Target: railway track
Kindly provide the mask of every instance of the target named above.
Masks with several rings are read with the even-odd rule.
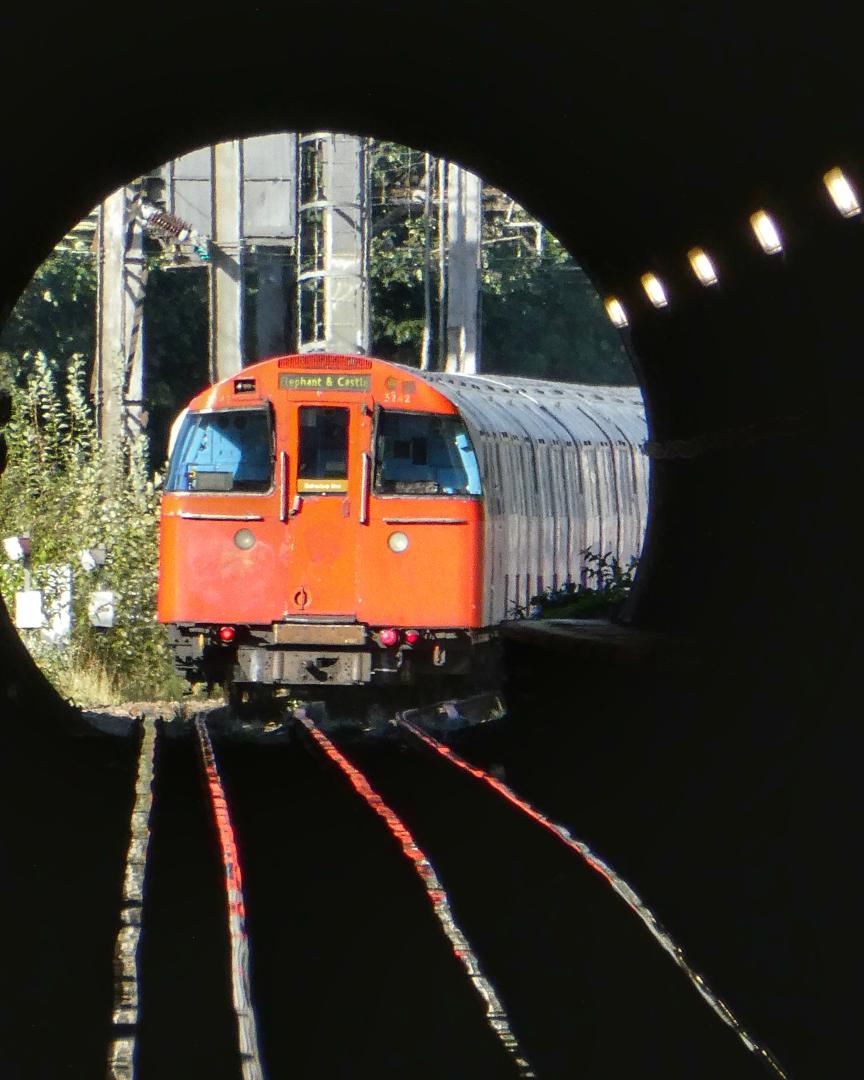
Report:
[[[294,738],[275,745],[234,745],[220,755],[203,717],[193,721],[194,736],[170,738],[152,722],[144,726],[115,967],[117,988],[108,1066],[110,1080],[213,1076],[258,1080],[295,1076],[530,1077],[626,1075],[628,1055],[657,1074],[701,1077],[788,1076],[781,1065],[708,985],[636,892],[583,842],[510,789],[501,778],[469,761],[406,714],[396,714],[387,746],[352,741],[346,748],[309,708],[294,714]],[[199,925],[192,957],[180,958],[180,984],[199,993],[174,996],[173,1022],[160,1002],[166,975],[157,971],[148,992],[148,963],[141,958],[142,941],[157,955],[160,930],[171,923],[164,865],[150,889],[148,857],[160,862],[160,835],[179,857],[177,831],[159,820],[160,795],[178,811],[177,782],[195,796],[195,828],[184,832],[190,863],[208,864],[200,889],[210,914]],[[616,940],[619,952],[652,950],[651,990],[597,946],[598,937]],[[616,1069],[597,1037],[614,1014],[621,1033],[633,1032],[642,1049],[615,1047]],[[685,1025],[671,1040],[649,995],[670,999]],[[163,1052],[190,1026],[197,1035],[183,1053]],[[172,940],[179,945],[190,927],[182,912]],[[159,756],[173,760],[160,793]],[[699,1061],[698,1046],[711,1044],[711,1059]],[[194,762],[198,780],[190,786],[188,772]]]

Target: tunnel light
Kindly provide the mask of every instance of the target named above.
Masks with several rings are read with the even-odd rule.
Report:
[[[854,189],[839,167],[835,167],[824,174],[823,180],[830,196],[837,208],[844,217],[852,217],[861,213],[861,207]]]
[[[715,267],[711,259],[702,248],[694,247],[688,251],[688,260],[695,275],[702,285],[707,286],[717,284],[718,278]]]
[[[782,252],[783,248],[779,232],[772,218],[763,210],[759,210],[750,216],[750,223],[755,235],[763,250],[767,254],[773,254]]]
[[[608,297],[604,303],[605,309],[609,318],[615,327],[619,329],[625,328],[630,324],[624,308],[620,301],[614,297]]]
[[[658,278],[652,273],[646,273],[641,276],[641,283],[644,290],[649,299],[655,308],[663,308],[668,306],[668,299],[664,287]]]

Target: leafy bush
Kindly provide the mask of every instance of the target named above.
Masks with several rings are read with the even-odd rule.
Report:
[[[584,563],[581,582],[569,582],[560,588],[547,590],[531,598],[529,609],[516,611],[517,617],[552,618],[609,618],[621,607],[629,595],[638,563],[638,557],[632,557],[626,566],[622,566],[617,558],[610,552],[597,554],[589,548],[581,552]]]
[[[70,641],[64,645],[49,642],[41,630],[22,631],[29,648],[61,691],[68,693],[81,684],[82,665],[92,674],[90,685],[113,686],[112,696],[146,697],[176,693],[181,683],[174,679],[163,630],[155,621],[158,550],[158,478],[148,477],[145,444],[140,437],[126,440],[115,463],[109,462],[99,441],[94,415],[85,389],[86,361],[79,353],[72,357],[62,382],[43,353],[36,354],[24,387],[12,387],[13,415],[4,432],[9,444],[9,463],[0,485],[0,529],[4,536],[30,534],[32,587],[43,591],[43,608],[47,615],[58,606],[63,585],[59,568],[71,566],[73,627]],[[115,627],[107,631],[90,627],[87,608],[91,590],[112,590],[115,595]],[[0,562],[0,588],[9,607],[13,608],[15,592],[25,586],[22,563]],[[104,546],[105,564],[89,572],[81,566],[78,551]]]

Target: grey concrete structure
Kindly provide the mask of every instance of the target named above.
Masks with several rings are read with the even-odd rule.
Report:
[[[449,372],[473,373],[479,370],[480,337],[479,280],[482,216],[482,183],[479,177],[450,161],[447,166],[446,201],[446,320],[444,369]]]
[[[299,351],[369,352],[371,307],[369,272],[368,172],[365,139],[326,132],[298,136],[282,132],[216,143],[167,162],[149,178],[159,180],[158,203],[150,202],[147,184],[110,196],[99,210],[100,271],[97,366],[102,433],[113,445],[121,431],[143,430],[147,419],[144,407],[144,306],[147,274],[142,250],[147,229],[166,240],[167,266],[178,269],[207,265],[209,310],[209,378],[214,382],[238,372],[248,359],[258,359],[296,347],[289,335],[291,296],[295,297]],[[477,372],[480,344],[479,279],[482,217],[481,178],[456,164],[442,161],[442,254],[441,367],[450,372]],[[247,269],[255,274],[254,357],[247,357]],[[153,214],[157,206],[190,231],[178,237],[159,229]],[[298,159],[306,162],[298,182]]]
[[[160,180],[159,207],[192,231],[179,237],[156,227],[146,182],[117,190],[100,205],[97,215],[98,272],[97,343],[94,382],[102,436],[108,446],[118,446],[122,435],[146,429],[144,321],[147,275],[144,253],[144,233],[149,230],[168,240],[169,267],[203,266],[201,240],[208,240],[209,306],[209,373],[212,381],[227,377],[243,367],[246,312],[244,278],[249,252],[254,256],[257,273],[256,333],[259,353],[284,351],[291,284],[285,272],[296,235],[295,157],[296,139],[290,132],[217,143],[171,160],[149,177]]]
[[[244,156],[241,139],[218,144],[211,148],[212,188],[212,235],[213,242],[209,288],[210,345],[209,350],[210,380],[216,382],[238,372],[243,365],[244,311],[244,275],[245,257],[243,175]]]
[[[321,132],[299,136],[300,169],[298,259],[298,351],[368,353],[370,338],[370,308],[368,270],[367,187],[367,167],[364,140],[353,136]]]
[[[143,311],[147,274],[143,249],[144,230],[135,213],[135,201],[141,193],[135,189],[123,186],[101,203],[98,216],[97,307],[96,351],[94,377],[100,431],[107,447],[119,447],[123,435],[141,431],[146,424],[144,405],[143,336]]]

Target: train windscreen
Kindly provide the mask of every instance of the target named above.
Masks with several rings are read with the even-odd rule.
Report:
[[[179,431],[171,457],[166,487],[167,491],[191,491],[263,493],[271,489],[273,474],[273,443],[271,419],[268,409],[246,409],[187,414]]]
[[[343,493],[347,491],[348,461],[349,409],[340,407],[321,406],[301,406],[299,410],[298,482],[297,489],[299,493]]]
[[[478,495],[482,493],[477,460],[463,421],[455,416],[424,413],[382,410],[378,417],[375,463],[375,491],[379,494],[450,495]]]

